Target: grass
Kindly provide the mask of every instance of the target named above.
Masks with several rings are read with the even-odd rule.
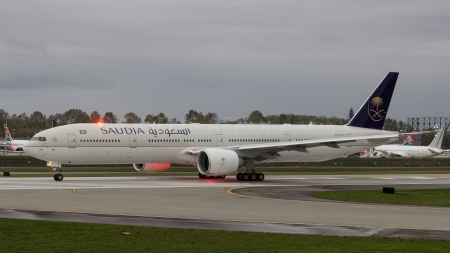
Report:
[[[375,190],[365,191],[361,190],[349,191],[327,191],[310,193],[311,196],[319,198],[335,200],[358,202],[377,203],[389,204],[410,205],[436,206],[445,207],[450,207],[450,189],[438,189],[416,190],[396,190],[394,194],[383,194],[381,189],[376,191]]]
[[[2,252],[227,252],[331,252],[335,253],[372,252],[447,252],[450,247],[450,240],[435,240],[417,239],[340,237],[334,236],[304,235],[205,230],[160,228],[120,225],[56,222],[7,219],[0,219],[0,243]]]

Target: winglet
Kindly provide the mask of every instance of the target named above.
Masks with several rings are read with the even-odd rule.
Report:
[[[354,116],[347,125],[348,126],[367,128],[376,129],[382,130],[387,113],[394,90],[399,73],[395,72],[389,72],[385,78],[381,82]]]

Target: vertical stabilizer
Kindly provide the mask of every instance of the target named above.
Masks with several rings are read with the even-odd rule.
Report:
[[[399,73],[395,72],[389,72],[385,78],[381,82],[354,116],[347,125],[348,126],[367,128],[376,129],[382,130],[386,116],[394,90]]]
[[[441,149],[442,142],[443,142],[444,135],[447,129],[450,124],[444,128],[444,127],[439,130],[432,141],[428,147],[434,148]]]
[[[415,135],[413,134],[410,135],[409,134],[407,138],[406,138],[404,143],[400,145],[403,146],[412,146],[413,144]],[[415,130],[413,130],[412,133],[415,133]]]
[[[12,142],[13,140],[11,135],[5,122],[4,126],[5,136],[5,142],[7,146],[12,147]]]

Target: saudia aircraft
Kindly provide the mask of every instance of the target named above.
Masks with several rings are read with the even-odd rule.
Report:
[[[56,181],[62,181],[61,166],[65,164],[132,164],[137,171],[159,171],[166,170],[173,164],[193,165],[197,166],[200,178],[223,178],[227,175],[235,173],[240,167],[245,166],[246,172],[236,174],[237,180],[264,181],[265,175],[255,171],[255,164],[266,162],[318,162],[340,157],[397,140],[400,134],[382,130],[386,115],[399,73],[390,72],[375,89],[347,125],[293,125],[289,124],[277,125],[240,124],[74,124],[56,127],[38,133],[23,147],[26,152],[39,159],[47,161],[47,165],[53,167],[58,172],[53,176]]]

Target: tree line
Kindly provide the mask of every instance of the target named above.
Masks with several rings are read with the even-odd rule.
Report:
[[[14,130],[14,138],[29,138],[38,132],[56,126],[78,123],[96,123],[100,122],[107,123],[119,123],[119,117],[112,112],[107,112],[102,115],[97,111],[94,111],[89,114],[79,109],[70,109],[65,112],[53,114],[48,116],[39,111],[35,111],[29,115],[25,113],[19,114],[11,114],[0,108],[0,121],[5,124],[6,121],[12,135]],[[194,110],[190,110],[185,115],[182,123],[225,124],[306,124],[327,125],[331,124],[336,125],[341,125],[346,124],[353,115],[352,107],[347,118],[306,115],[286,114],[263,115],[262,111],[256,110],[252,111],[247,117],[232,119],[221,118],[215,113],[211,112],[205,113]],[[179,124],[182,122],[176,118],[170,118],[162,112],[155,114],[149,114],[143,119],[135,113],[130,112],[123,115],[122,123],[146,123],[151,124],[155,123],[164,124]],[[404,121],[387,118],[385,121],[385,130],[394,131],[402,130],[407,131],[413,130]],[[5,137],[3,131],[0,136]]]

